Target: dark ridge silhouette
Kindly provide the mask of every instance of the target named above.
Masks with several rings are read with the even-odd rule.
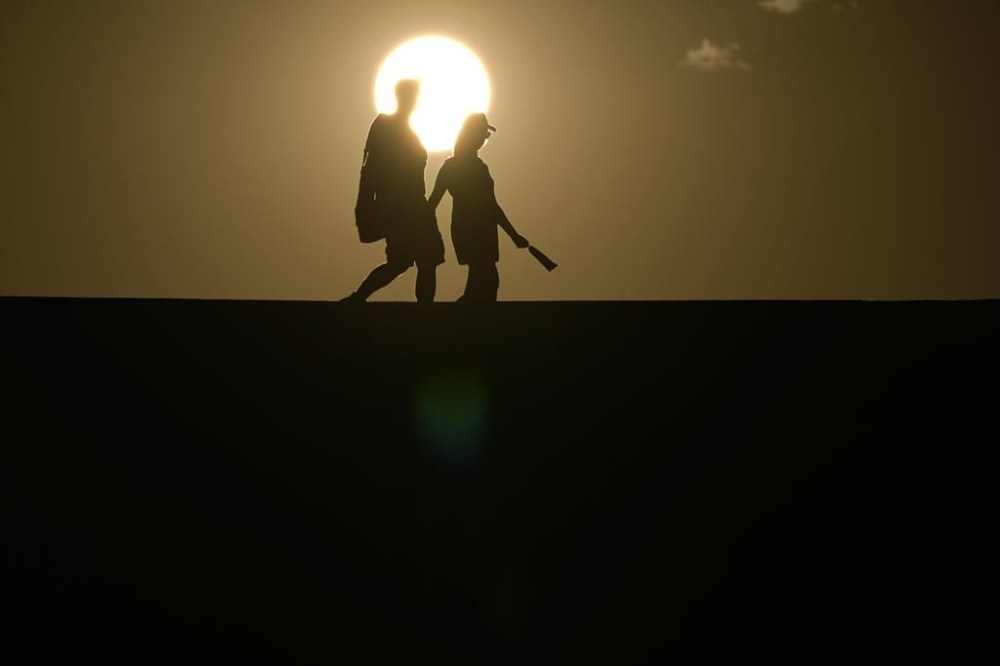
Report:
[[[985,595],[998,553],[992,544],[994,468],[986,462],[998,439],[1000,302],[720,301],[664,302],[503,302],[480,308],[456,304],[370,303],[361,308],[318,302],[32,298],[3,298],[4,433],[5,648],[50,664],[96,656],[104,663],[256,662],[279,663],[569,663],[965,663],[991,645],[994,599]]]

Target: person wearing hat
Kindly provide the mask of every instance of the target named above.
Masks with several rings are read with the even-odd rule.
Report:
[[[478,154],[496,128],[489,124],[484,113],[473,113],[467,117],[456,139],[452,156],[445,160],[438,172],[433,190],[428,201],[434,211],[447,191],[452,197],[451,236],[458,264],[469,266],[464,294],[457,300],[467,302],[496,302],[499,286],[499,273],[496,265],[499,259],[498,227],[503,229],[518,248],[529,248],[529,241],[516,231],[496,199],[493,179],[486,164],[481,160]]]

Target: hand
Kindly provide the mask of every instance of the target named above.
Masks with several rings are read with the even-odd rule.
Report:
[[[530,244],[528,240],[524,237],[519,234],[512,235],[512,239],[516,247],[523,249],[523,248],[527,248]]]

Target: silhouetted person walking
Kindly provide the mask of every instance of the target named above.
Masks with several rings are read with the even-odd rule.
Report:
[[[398,110],[393,114],[378,114],[369,130],[364,150],[362,172],[359,187],[357,209],[372,210],[384,226],[386,261],[372,270],[357,289],[341,302],[362,302],[416,264],[417,270],[415,293],[417,301],[422,303],[434,301],[436,289],[436,267],[444,262],[444,245],[433,211],[427,204],[424,175],[428,154],[408,123],[419,97],[419,82],[410,78],[398,82],[395,89]]]
[[[495,128],[489,124],[484,113],[468,115],[456,140],[452,156],[442,164],[429,200],[432,209],[436,209],[446,191],[453,197],[451,228],[451,236],[458,263],[469,267],[464,295],[457,300],[468,302],[496,302],[499,285],[499,273],[496,265],[499,260],[498,226],[504,230],[518,248],[528,248],[529,242],[515,230],[495,197],[494,181],[487,166],[477,155]]]

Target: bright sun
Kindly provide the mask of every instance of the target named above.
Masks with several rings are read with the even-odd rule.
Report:
[[[396,82],[406,77],[422,81],[418,104],[411,117],[411,125],[429,152],[451,150],[465,115],[475,112],[487,112],[490,99],[490,88],[487,72],[478,58],[468,47],[453,39],[440,36],[428,35],[409,40],[392,51],[381,64],[375,83],[375,106],[379,113],[393,113],[396,109],[394,90]]]

